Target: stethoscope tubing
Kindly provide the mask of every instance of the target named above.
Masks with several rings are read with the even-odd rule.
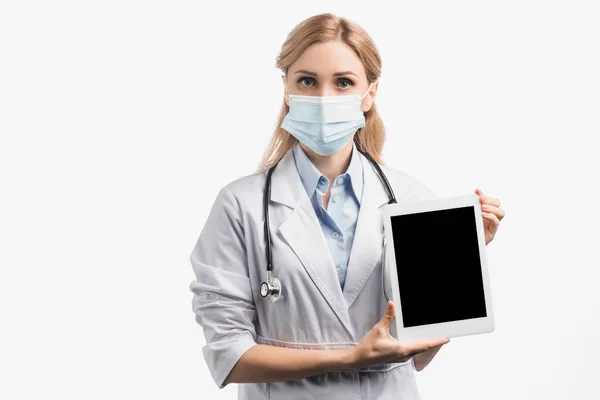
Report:
[[[267,175],[263,201],[264,223],[264,233],[266,245],[267,277],[267,281],[262,283],[260,289],[261,297],[266,298],[272,302],[276,302],[281,297],[281,286],[280,282],[276,277],[272,277],[272,270],[273,268],[270,229],[269,218],[269,202],[271,191],[271,175],[279,163],[279,161],[269,169]],[[389,198],[388,204],[392,204],[397,203],[393,190],[383,171],[378,164],[368,153],[361,150],[357,147],[358,151],[366,157],[376,170],[378,175],[383,182]],[[385,266],[385,255],[387,242],[384,234],[383,247],[382,278],[382,290],[387,300],[389,300],[384,288],[383,279],[383,273]]]

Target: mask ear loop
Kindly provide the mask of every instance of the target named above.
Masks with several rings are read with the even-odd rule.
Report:
[[[373,83],[375,82],[373,80],[369,86],[368,90],[367,91],[360,99],[361,100],[368,95],[369,92]]]

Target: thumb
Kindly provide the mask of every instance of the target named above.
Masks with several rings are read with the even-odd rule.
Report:
[[[389,328],[391,324],[391,323],[395,317],[395,307],[394,302],[390,300],[387,304],[387,307],[383,316],[380,322],[384,326]]]

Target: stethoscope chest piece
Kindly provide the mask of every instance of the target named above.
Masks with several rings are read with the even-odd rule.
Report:
[[[266,298],[272,303],[278,301],[281,295],[281,283],[277,277],[272,278],[272,283],[262,282],[260,289],[260,294],[262,298]]]

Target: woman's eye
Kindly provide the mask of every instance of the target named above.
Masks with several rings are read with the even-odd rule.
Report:
[[[308,77],[302,77],[296,82],[300,83],[301,86],[310,86],[310,84],[307,85],[303,84],[303,82],[308,81],[313,81],[313,79]]]
[[[347,88],[351,86],[353,86],[353,82],[347,79],[339,80],[340,84],[345,83],[348,85],[346,86],[341,87],[343,88]]]
[[[314,78],[308,77],[302,77],[297,80],[300,86],[305,87],[309,87],[314,86],[315,83]],[[352,86],[354,86],[354,84],[351,80],[347,79],[340,79],[338,82],[339,87],[342,89],[346,89]]]

